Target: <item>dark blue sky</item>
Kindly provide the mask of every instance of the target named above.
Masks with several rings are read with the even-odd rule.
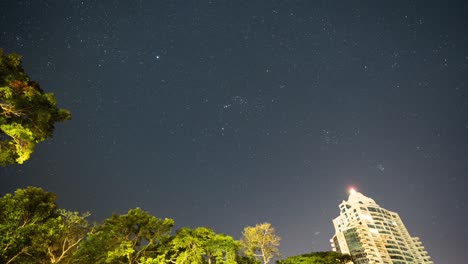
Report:
[[[468,35],[467,5],[461,1],[169,1],[14,1],[0,2],[0,46],[7,52],[22,53],[24,69],[47,91],[54,92],[60,106],[72,110],[73,120],[57,126],[54,138],[38,146],[32,158],[24,165],[0,169],[0,195],[31,185],[39,186],[58,195],[59,205],[71,210],[92,211],[92,220],[101,220],[114,212],[121,213],[138,206],[157,216],[174,218],[177,226],[208,226],[238,238],[244,226],[269,221],[283,238],[281,248],[283,256],[330,249],[329,240],[333,233],[332,219],[338,215],[338,204],[347,197],[346,189],[352,185],[384,207],[399,213],[413,236],[419,236],[436,263],[460,263],[468,259],[466,194],[468,161]]]

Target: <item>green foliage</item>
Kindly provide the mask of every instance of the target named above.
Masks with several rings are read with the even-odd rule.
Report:
[[[229,264],[236,263],[236,254],[240,246],[239,243],[232,238],[233,237],[222,234],[216,234],[204,243],[206,254],[205,258],[207,258],[209,263],[213,257],[216,263],[224,263]]]
[[[29,188],[17,190],[14,195],[8,194],[0,199],[0,263],[57,263],[71,257],[72,249],[76,248],[81,239],[83,239],[88,230],[88,225],[84,216],[80,216],[75,212],[69,212],[65,210],[58,210],[55,202],[56,196],[52,193],[48,192],[36,187],[27,187]]]
[[[36,82],[31,81],[21,66],[21,57],[16,54],[5,55],[0,48],[0,165],[5,165],[17,163],[20,164],[29,159],[36,145],[48,138],[52,137],[55,123],[71,119],[70,111],[57,108],[57,103],[53,93],[44,93]]]
[[[238,255],[241,244],[230,236],[216,233],[211,228],[199,227],[194,229],[181,228],[174,235],[170,234],[175,222],[171,219],[159,219],[138,208],[129,210],[127,214],[113,215],[102,222],[91,227],[86,219],[90,213],[81,214],[57,208],[55,203],[56,195],[36,187],[29,187],[25,189],[19,189],[13,194],[8,194],[0,198],[0,263],[12,264],[17,263],[88,264],[88,263],[137,264],[260,264],[256,257],[266,263],[274,256],[277,256],[277,247],[280,241],[269,223],[245,228],[242,246],[248,249],[243,256]]]
[[[162,261],[158,258],[145,257],[141,257],[138,262],[138,264],[161,264],[166,262]]]
[[[48,231],[43,225],[57,216],[55,213],[56,207],[54,194],[46,192],[39,188],[33,187],[27,187],[29,188],[17,190],[14,195],[8,194],[0,199],[0,263],[33,263],[35,259],[42,259],[46,258],[44,253],[37,249],[36,245]]]
[[[90,226],[86,219],[89,215],[89,212],[79,216],[78,212],[72,212],[62,209],[58,209],[56,212],[59,216],[45,223],[45,229],[48,231],[40,245],[38,245],[41,250],[47,253],[50,263],[60,263],[69,262],[72,258],[75,251],[78,247],[80,242],[84,239],[90,230]]]
[[[262,261],[265,264],[269,262],[273,257],[279,256],[278,248],[280,243],[281,238],[275,234],[275,230],[270,223],[264,223],[262,224],[258,224],[254,227],[250,226],[244,228],[243,236],[240,241],[243,251],[246,256],[255,258]]]
[[[203,227],[200,227],[195,229],[183,228],[177,231],[175,236],[173,237],[165,248],[164,254],[168,262],[178,264],[191,263],[195,264],[210,263],[222,263],[231,264],[236,263],[236,253],[239,247],[239,243],[231,237],[223,234],[217,234],[211,229]]]
[[[151,258],[156,257],[155,251],[162,241],[168,239],[174,223],[173,219],[159,219],[140,209],[136,208],[123,215],[114,215],[106,220],[100,225],[96,226],[83,243],[81,243],[80,247],[76,254],[74,263],[137,263],[142,257],[145,262],[152,261]]]
[[[10,146],[14,146],[15,152],[10,153],[16,153],[17,157],[15,161],[21,164],[30,157],[33,151],[35,144],[35,140],[33,134],[29,129],[24,127],[20,124],[16,123],[10,124],[4,124],[0,125],[0,130],[2,131],[12,139],[10,142]],[[11,152],[5,151],[6,154]]]
[[[351,256],[345,254],[341,254],[336,252],[314,252],[312,253],[289,257],[283,260],[277,261],[277,264],[338,264],[351,263]]]
[[[239,264],[259,264],[262,262],[260,261],[259,261],[253,257],[242,255],[244,256],[238,255],[236,257],[236,262]]]
[[[204,228],[200,228],[196,231],[188,228],[183,228],[178,230],[175,236],[172,240],[170,244],[172,251],[170,258],[171,262],[178,264],[181,263],[188,263],[199,264],[203,263],[203,256],[205,253],[203,246],[204,240],[206,239],[214,233],[210,230]]]

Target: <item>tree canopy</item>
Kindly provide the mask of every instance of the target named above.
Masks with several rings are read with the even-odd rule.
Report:
[[[275,234],[275,230],[270,223],[265,223],[261,224],[257,224],[256,226],[249,226],[244,228],[243,235],[240,242],[245,255],[261,260],[264,264],[268,263],[273,257],[279,256],[279,252],[278,248],[280,243],[281,238]]]
[[[10,264],[23,263],[80,264],[96,263],[127,264],[257,264],[262,260],[265,264],[278,254],[279,238],[269,223],[244,228],[242,240],[238,241],[228,235],[217,233],[208,227],[182,228],[173,233],[174,220],[167,218],[158,218],[139,208],[132,209],[124,214],[114,214],[110,217],[92,225],[87,220],[89,213],[80,214],[60,208],[56,204],[56,195],[37,187],[28,187],[0,197],[0,263]]]
[[[31,81],[21,66],[21,56],[14,54],[5,55],[0,48],[0,165],[4,166],[10,164],[20,164],[29,159],[34,150],[35,146],[46,139],[52,137],[55,123],[71,119],[71,115],[68,110],[57,108],[57,103],[53,93],[46,93],[42,90],[37,82]]]
[[[154,252],[160,244],[170,236],[170,232],[174,224],[173,219],[160,219],[153,216],[139,208],[129,210],[127,214],[120,215],[114,214],[111,218],[105,219],[103,223],[95,227],[93,231],[89,233],[87,239],[82,244],[76,255],[76,259],[77,263],[137,263],[142,258],[146,258],[154,256]]]
[[[236,259],[239,243],[229,236],[222,234],[217,234],[211,229],[204,227],[200,227],[195,229],[183,228],[177,231],[175,235],[168,244],[164,253],[165,258],[168,263],[185,264],[183,263],[201,264],[206,263],[210,264],[215,263],[224,264],[232,264],[237,263]]]
[[[316,252],[294,256],[289,257],[283,260],[277,261],[277,264],[339,264],[352,263],[351,255],[336,253],[338,252]]]
[[[81,216],[74,212],[70,212],[62,209],[58,209],[55,203],[56,196],[52,193],[48,192],[36,187],[29,187],[25,189],[18,189],[14,195],[8,194],[0,199],[0,263],[56,263],[63,262],[71,257],[79,242],[86,236],[89,226],[85,219],[86,215]]]

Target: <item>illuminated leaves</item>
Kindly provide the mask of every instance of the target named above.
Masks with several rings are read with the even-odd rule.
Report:
[[[270,223],[265,223],[261,224],[257,224],[255,227],[249,226],[244,229],[243,236],[240,242],[245,255],[248,256],[254,257],[263,261],[264,264],[268,263],[273,257],[279,256],[279,252],[278,248],[280,243],[281,238],[275,234],[275,230]]]
[[[150,257],[154,257],[154,250],[160,245],[161,241],[167,239],[174,224],[173,219],[159,219],[140,209],[140,208],[129,210],[127,214],[119,215],[115,214],[96,227],[88,236],[86,240],[81,245],[77,253],[76,258],[77,263],[138,263],[139,259],[144,257],[146,262],[151,262]]]
[[[29,159],[29,158],[33,151],[35,144],[35,139],[33,135],[33,132],[28,129],[17,123],[10,124],[4,124],[0,125],[0,130],[11,138],[7,145],[8,146],[14,147],[17,158],[16,159],[16,163],[22,164],[25,160]]]
[[[34,150],[35,145],[46,139],[52,137],[55,123],[71,119],[70,111],[63,109],[58,109],[55,97],[50,93],[44,93],[37,83],[30,80],[24,71],[21,66],[21,56],[14,54],[4,55],[2,50],[0,50],[0,165],[5,165],[17,163],[20,164],[29,159]]]
[[[235,261],[237,251],[239,246],[237,241],[235,241],[232,237],[222,234],[217,234],[211,229],[203,227],[200,227],[195,229],[183,228],[178,231],[169,244],[169,250],[166,254],[169,262],[178,264],[191,263],[197,263],[201,264],[206,263],[229,264],[238,263]]]
[[[351,255],[342,254],[335,252],[315,252],[313,253],[300,255],[296,256],[292,256],[285,259],[277,262],[279,264],[339,264],[352,263]]]
[[[55,202],[56,196],[37,187],[27,187],[29,188],[17,190],[14,195],[8,194],[0,199],[0,263],[58,263],[70,257],[80,242],[87,234],[89,226],[85,219],[86,215],[79,216],[78,213],[57,209]]]
[[[8,194],[0,198],[0,263],[37,263],[68,264],[72,263],[81,264],[93,263],[132,264],[232,264],[238,263],[249,264],[257,264],[254,258],[260,259],[267,264],[273,257],[278,256],[279,237],[275,235],[274,227],[267,223],[245,228],[241,242],[234,240],[231,236],[216,233],[211,228],[199,227],[194,229],[182,228],[172,235],[170,234],[175,222],[171,219],[160,219],[139,208],[131,209],[125,214],[116,214],[91,227],[86,219],[90,213],[81,214],[57,208],[55,203],[56,195],[36,187],[29,187],[25,189],[19,189],[13,194]],[[242,244],[244,255],[240,256],[238,251]]]

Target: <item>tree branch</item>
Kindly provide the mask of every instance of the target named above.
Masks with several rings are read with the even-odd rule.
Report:
[[[5,263],[8,264],[10,263],[19,256],[24,253],[26,253],[29,248],[30,247],[26,247],[24,248],[18,253],[14,256],[7,262]]]

